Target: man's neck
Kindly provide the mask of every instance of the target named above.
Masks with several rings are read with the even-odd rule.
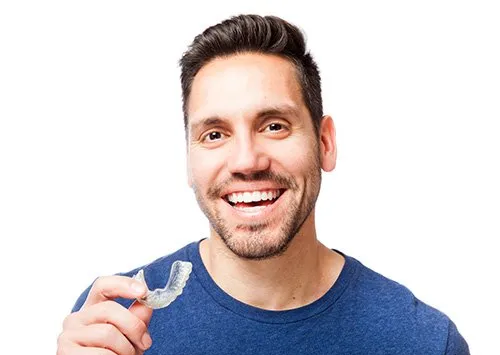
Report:
[[[279,256],[264,260],[250,260],[238,257],[228,249],[219,236],[213,236],[209,239],[202,241],[200,245],[200,253],[204,264],[216,284],[232,297],[246,304],[269,310],[283,310],[297,308],[311,303],[323,296],[331,287],[337,279],[344,264],[344,257],[322,245],[316,238],[313,224],[311,230],[306,224],[314,221],[306,221],[285,252]],[[304,232],[309,228],[309,233]]]

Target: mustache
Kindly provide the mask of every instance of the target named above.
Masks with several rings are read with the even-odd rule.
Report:
[[[220,197],[223,190],[232,184],[236,182],[255,182],[262,181],[273,182],[284,188],[293,190],[298,188],[298,186],[294,179],[283,175],[274,173],[270,171],[259,171],[254,173],[248,174],[235,173],[228,179],[222,182],[210,187],[207,192],[208,197],[215,199]]]

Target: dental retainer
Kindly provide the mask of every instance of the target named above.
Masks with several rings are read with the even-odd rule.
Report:
[[[157,289],[150,291],[145,280],[143,269],[139,270],[137,274],[133,276],[133,278],[143,283],[146,287],[148,291],[143,298],[137,298],[137,301],[153,309],[158,309],[166,307],[172,303],[179,295],[181,295],[192,270],[192,263],[178,260],[173,263],[172,265],[169,279],[166,285],[163,289]]]

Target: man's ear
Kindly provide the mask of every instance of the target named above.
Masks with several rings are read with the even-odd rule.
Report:
[[[336,139],[336,135],[335,128],[333,120],[331,116],[325,115],[321,120],[319,140],[320,148],[321,164],[321,168],[325,171],[331,171],[335,168],[336,164],[337,154]]]

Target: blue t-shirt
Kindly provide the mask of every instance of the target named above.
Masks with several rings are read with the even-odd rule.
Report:
[[[345,258],[345,264],[336,282],[324,296],[310,304],[293,310],[277,311],[264,310],[240,302],[223,291],[211,278],[202,261],[199,251],[199,242],[194,242],[174,253],[161,258],[143,267],[149,289],[163,288],[168,280],[172,263],[177,260],[190,261],[193,265],[193,270],[182,294],[168,307],[154,311],[149,328],[154,345],[145,353],[149,355],[186,354],[274,354],[330,354],[369,354],[462,355],[469,354],[468,346],[452,321],[444,314],[420,301],[405,287],[369,269],[353,258],[341,253]],[[87,297],[90,287],[80,296],[72,311],[79,310]],[[116,299],[127,308],[132,300]],[[139,268],[121,275],[133,276]]]

